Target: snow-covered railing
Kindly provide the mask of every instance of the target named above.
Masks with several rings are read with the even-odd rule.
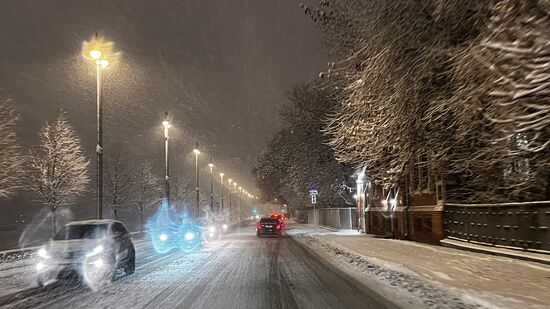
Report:
[[[534,202],[512,203],[484,204],[470,204],[444,203],[444,228],[446,236],[473,242],[494,246],[516,248],[525,250],[542,251],[550,252],[550,201],[538,201]]]
[[[445,203],[446,206],[470,207],[499,207],[520,206],[531,206],[546,205],[550,205],[550,201],[534,201],[532,202],[514,202],[504,203],[482,204],[471,204],[449,203]]]

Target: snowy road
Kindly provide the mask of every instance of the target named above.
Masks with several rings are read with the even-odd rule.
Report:
[[[93,292],[81,287],[74,288],[60,287],[16,299],[3,307],[10,308],[191,308],[394,308],[392,304],[382,299],[350,277],[345,275],[310,252],[289,237],[260,239],[255,236],[254,226],[250,225],[225,236],[215,244],[205,246],[202,250],[189,254],[177,252],[161,257],[153,256],[148,247],[143,247],[144,252],[138,253],[138,265],[135,275],[121,278],[99,291]]]

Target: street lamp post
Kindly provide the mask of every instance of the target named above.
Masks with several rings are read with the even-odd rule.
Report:
[[[241,193],[241,195],[239,195],[239,208],[238,206],[239,215],[238,217],[241,222],[242,220],[242,195],[241,197],[243,190],[242,192],[242,187],[239,187],[239,193]]]
[[[224,183],[223,181],[224,173],[222,172],[219,173],[220,179],[220,197],[221,195],[220,202],[220,213],[223,214],[224,210]]]
[[[200,153],[200,152],[198,149],[198,141],[197,143],[196,141],[195,148],[193,151],[195,155],[196,171],[196,201],[197,219],[200,215],[200,200],[199,181],[199,176],[198,157]]]
[[[210,175],[211,173],[210,182],[210,211],[213,212],[214,210],[214,202],[213,185],[214,179],[213,170],[214,166],[213,162],[213,158],[211,155],[211,159],[209,164],[208,165],[210,169]]]
[[[162,123],[164,128],[164,146],[165,168],[165,199],[167,204],[170,205],[169,186],[169,153],[168,149],[169,145],[168,144],[169,136],[168,131],[171,126],[168,116],[168,112],[165,112],[165,114],[164,119]]]
[[[96,201],[97,199],[96,214],[98,219],[102,219],[103,179],[103,130],[102,87],[102,70],[107,68],[109,64],[109,57],[113,55],[112,50],[113,43],[103,41],[103,39],[97,32],[90,42],[84,42],[83,47],[83,56],[87,59],[94,61],[96,66],[96,121],[97,129],[96,162]]]
[[[237,208],[238,204],[237,203],[237,199],[238,195],[237,194],[237,182],[233,182],[234,191],[233,192],[233,202],[234,208]],[[231,214],[233,214],[232,212]]]
[[[229,214],[231,217],[232,207],[232,181],[233,183],[232,179],[228,179],[229,185]]]

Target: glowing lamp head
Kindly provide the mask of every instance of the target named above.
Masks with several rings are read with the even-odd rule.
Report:
[[[167,235],[164,233],[163,233],[159,235],[159,239],[164,242],[165,241],[168,239],[168,235]]]
[[[40,262],[38,262],[35,267],[37,271],[39,271],[43,270],[46,266],[44,263]]]
[[[194,150],[193,148],[193,152],[195,155],[199,155],[200,153],[200,152],[196,147]]]
[[[208,230],[210,233],[214,233],[216,230],[217,229],[213,226],[210,226],[208,229]]]
[[[100,58],[102,55],[101,51],[94,49],[92,50],[91,50],[89,54],[92,59],[96,60],[100,59]]]
[[[221,176],[219,177],[223,177],[224,175],[224,173],[222,172],[218,174]]]
[[[227,230],[228,229],[228,225],[227,224],[223,224],[222,227],[222,229]]]
[[[229,184],[231,185],[233,181],[231,180],[233,179],[228,179]]]
[[[215,166],[214,165],[213,163],[209,163],[208,165],[211,169]]]
[[[171,125],[169,121],[168,120],[164,120],[162,123],[163,126],[168,129],[169,127],[170,129]]]

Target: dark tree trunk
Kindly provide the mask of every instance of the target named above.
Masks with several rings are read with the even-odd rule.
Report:
[[[52,238],[55,237],[56,231],[56,218],[55,209],[53,209],[51,210],[52,222]]]

